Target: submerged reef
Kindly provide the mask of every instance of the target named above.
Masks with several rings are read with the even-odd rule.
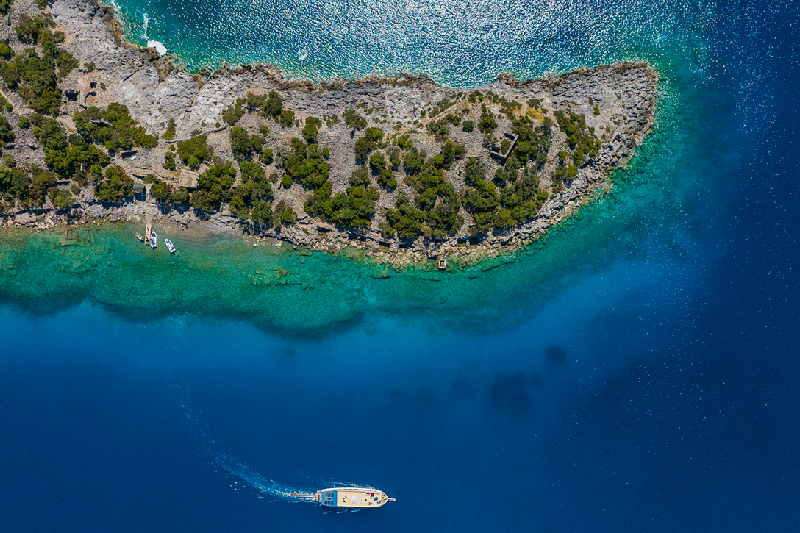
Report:
[[[175,223],[216,232],[241,232],[257,238],[278,239],[306,249],[332,251],[359,248],[375,261],[401,265],[437,257],[469,262],[523,246],[540,236],[608,184],[608,173],[628,160],[651,126],[657,99],[656,72],[646,63],[621,63],[523,81],[502,74],[492,83],[473,89],[444,88],[425,76],[402,75],[392,78],[330,81],[318,84],[289,79],[272,66],[258,65],[191,74],[157,52],[125,42],[112,10],[92,0],[56,0],[50,4],[18,0],[8,7],[8,24],[0,28],[0,74],[3,80],[0,122],[3,159],[0,169],[2,224],[44,227],[99,219]]]

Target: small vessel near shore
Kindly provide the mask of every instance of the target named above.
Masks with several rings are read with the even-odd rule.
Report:
[[[380,507],[390,501],[396,501],[396,498],[390,498],[382,491],[371,487],[353,486],[341,486],[319,490],[314,494],[292,494],[292,496],[306,498],[314,501],[325,507],[348,508],[363,508]]]
[[[156,249],[157,245],[157,233],[153,230],[152,229],[150,236],[150,246],[154,249]]]
[[[173,254],[177,251],[171,240],[167,239],[164,240],[165,244],[170,253]]]
[[[140,234],[137,232],[136,231],[135,236],[140,242],[144,242],[144,237]]]

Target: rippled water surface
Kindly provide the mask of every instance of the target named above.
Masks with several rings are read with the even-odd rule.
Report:
[[[603,62],[659,56],[682,49],[690,62],[708,62],[708,42],[702,42],[707,30],[728,14],[712,3],[619,1],[604,2],[556,0],[524,2],[504,1],[396,1],[273,2],[226,0],[221,2],[161,0],[147,2],[135,0],[119,3],[130,36],[142,44],[157,39],[192,68],[252,62],[272,62],[295,76],[315,78],[358,77],[372,73],[421,72],[449,84],[465,86],[486,82],[502,71],[528,77],[550,71],[561,71]]]
[[[318,79],[412,70],[454,86],[476,86],[505,71],[522,77],[629,59],[647,60],[660,72],[657,126],[629,167],[614,174],[614,187],[542,240],[512,257],[442,274],[425,267],[399,272],[341,257],[248,246],[238,239],[196,240],[175,231],[178,256],[147,250],[133,240],[129,225],[83,226],[76,241],[59,232],[4,232],[0,241],[0,509],[2,531],[354,531],[794,531],[800,521],[797,509],[798,365],[798,155],[798,11],[790,2],[568,1],[532,2],[225,2],[128,0],[120,3],[128,37],[141,44],[156,40],[191,69],[258,61],[277,64],[292,76]],[[376,512],[330,513],[287,497],[287,492],[315,490],[342,481],[373,484],[399,500]]]

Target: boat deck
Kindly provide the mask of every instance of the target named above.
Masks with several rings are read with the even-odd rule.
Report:
[[[389,500],[383,492],[377,489],[353,487],[339,487],[334,489],[328,489],[318,492],[319,501],[322,505],[331,507],[354,508],[379,507],[383,505]]]

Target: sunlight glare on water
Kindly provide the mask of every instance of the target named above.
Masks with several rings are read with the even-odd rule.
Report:
[[[515,255],[444,273],[422,267],[376,276],[378,267],[327,254],[248,246],[238,237],[196,239],[175,229],[176,256],[143,248],[129,224],[80,225],[79,238],[63,247],[61,231],[8,230],[0,233],[0,448],[0,531],[327,531],[460,531],[557,532],[794,531],[797,521],[798,362],[797,173],[797,2],[642,0],[586,1],[371,1],[121,0],[128,36],[140,44],[157,40],[192,69],[258,61],[279,65],[291,76],[319,79],[411,70],[451,85],[476,86],[505,71],[528,76],[630,59],[646,59],[660,74],[655,128],[631,162],[612,176],[613,187],[538,241]],[[398,500],[376,512],[329,514],[313,505],[286,505],[290,492],[328,487],[333,479],[372,484]]]
[[[366,74],[425,73],[442,82],[461,87],[487,82],[502,71],[526,77],[610,61],[641,58],[664,49],[686,46],[685,41],[714,21],[714,10],[690,2],[672,1],[646,3],[636,0],[602,2],[559,0],[524,2],[506,0],[501,2],[461,0],[348,1],[318,2],[308,0],[275,2],[232,0],[212,4],[198,0],[179,2],[172,0],[128,0],[120,3],[128,35],[135,40],[144,40],[144,13],[150,18],[147,30],[151,39],[159,39],[191,69],[254,62],[274,63],[291,75],[316,79],[335,77],[359,77]]]

